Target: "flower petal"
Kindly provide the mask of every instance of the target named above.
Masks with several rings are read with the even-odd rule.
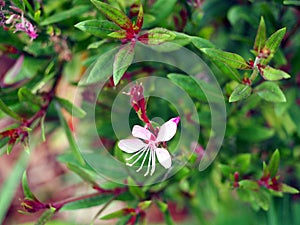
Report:
[[[128,139],[120,140],[118,144],[118,147],[123,151],[129,153],[133,153],[138,151],[142,149],[147,147],[147,144],[142,141],[138,139],[132,138],[134,139]]]
[[[141,126],[137,125],[135,125],[132,130],[132,135],[135,137],[140,138],[144,140],[150,140],[153,135],[149,130]]]
[[[168,141],[176,134],[177,128],[177,123],[173,120],[175,119],[171,119],[165,123],[160,127],[157,137],[156,142],[161,142]]]
[[[163,167],[167,169],[170,168],[172,163],[170,154],[169,153],[166,149],[162,148],[158,148],[155,150],[157,158],[159,162]]]

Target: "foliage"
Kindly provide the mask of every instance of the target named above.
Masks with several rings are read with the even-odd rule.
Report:
[[[24,198],[21,204],[24,213],[44,212],[35,224],[45,224],[61,211],[98,207],[99,211],[93,220],[107,220],[119,218],[117,224],[146,224],[153,210],[159,210],[164,220],[164,224],[175,224],[177,219],[173,209],[181,208],[186,221],[204,224],[275,224],[297,224],[299,217],[295,210],[299,209],[298,192],[300,185],[299,169],[300,145],[300,121],[299,64],[300,56],[299,3],[295,1],[264,0],[260,1],[230,0],[147,1],[143,0],[136,1],[64,0],[60,1],[0,0],[0,119],[6,127],[0,127],[0,154],[11,154],[20,143],[31,156],[36,144],[31,142],[31,138],[39,133],[42,141],[47,141],[52,132],[62,129],[69,143],[69,149],[56,159],[91,187],[92,193],[59,201],[44,201],[38,198],[30,187],[30,179],[23,170],[27,162],[20,162],[25,156],[21,155],[10,178],[3,185],[1,192],[7,198],[1,198],[1,223],[12,197],[9,189],[16,190],[17,183],[22,182]],[[181,70],[168,65],[148,61],[138,62],[134,60],[141,56],[140,45],[151,50],[158,49],[159,54],[174,54],[183,48],[202,58],[214,75],[224,98],[226,109],[226,130],[219,154],[207,170],[199,171],[197,166],[207,155],[205,148],[209,138],[216,133],[212,129],[213,123],[212,106],[218,104],[217,91],[203,79],[195,79]],[[192,115],[192,109],[183,107],[179,122],[177,106],[148,94],[155,83],[134,82],[142,77],[156,77],[163,78],[189,96],[197,111],[196,115]],[[128,122],[136,139],[130,139],[139,149],[129,149],[114,131],[112,111],[121,112],[131,107]],[[97,141],[90,143],[90,149],[81,149],[78,139],[83,138],[86,143],[94,125],[97,132],[97,138],[107,144],[100,145],[97,152],[90,152]],[[200,130],[196,141],[183,146],[182,154],[177,154],[174,149],[184,131],[192,135]],[[129,167],[136,163],[139,167],[148,164],[147,175],[151,166],[151,176],[145,176],[144,180],[138,179],[135,171]],[[113,203],[122,201],[124,207],[108,214],[102,212]],[[162,179],[154,174],[168,175],[178,161],[184,161],[168,179]],[[80,127],[80,123],[92,114],[95,123]],[[118,93],[125,93],[126,105],[117,105]],[[107,179],[104,183],[99,176],[99,168],[109,168],[100,175]],[[136,155],[138,159],[131,165],[127,159]],[[59,88],[66,79],[68,84],[62,92]],[[79,92],[68,93],[68,87],[75,87]],[[121,168],[111,168],[116,158]],[[151,121],[157,116],[168,122]],[[243,218],[231,213],[239,209]],[[185,123],[189,123],[192,129],[184,130]],[[122,130],[123,139],[131,134]],[[109,176],[122,180],[117,184]],[[120,123],[126,118],[118,117],[116,121]],[[192,69],[200,65],[186,65]],[[144,156],[142,163],[137,160]],[[160,163],[155,164],[156,157]],[[92,158],[101,160],[94,162]]]

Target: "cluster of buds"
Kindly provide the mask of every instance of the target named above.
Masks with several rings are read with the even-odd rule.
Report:
[[[125,94],[130,95],[130,103],[133,108],[139,117],[144,123],[149,124],[150,124],[150,120],[148,118],[146,114],[146,102],[144,96],[144,90],[142,84],[136,84],[131,88],[129,93],[125,93]]]
[[[275,177],[271,178],[270,175],[266,175],[268,176],[262,176],[257,182],[259,186],[262,186],[268,189],[270,189],[276,191],[281,191],[281,183],[278,182],[278,177]]]
[[[28,146],[28,133],[30,129],[29,128],[24,126],[20,126],[20,127],[4,131],[0,133],[0,139],[2,139],[9,138],[8,145],[7,153],[9,154],[12,149],[12,147],[16,144],[19,139],[24,146]]]

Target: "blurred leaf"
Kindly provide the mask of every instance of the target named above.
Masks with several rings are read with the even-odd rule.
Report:
[[[67,165],[68,169],[69,169],[75,173],[83,179],[83,180],[92,185],[92,187],[97,186],[99,185],[95,182],[95,179],[88,171],[83,168],[71,163],[67,163]]]
[[[192,77],[184,75],[173,73],[171,73],[167,75],[168,78],[177,85],[184,89],[189,95],[198,99],[198,100],[207,101],[205,95],[198,84],[197,83]]]
[[[51,207],[52,208],[50,208],[41,215],[41,216],[35,224],[36,225],[43,225],[45,224],[54,216],[56,209]]]
[[[40,25],[44,26],[47,25],[59,22],[76,16],[79,16],[88,11],[90,7],[88,6],[84,6],[85,5],[81,6],[77,6],[68,10],[63,11],[50,16],[41,22]]]
[[[128,180],[129,189],[130,193],[134,196],[136,196],[140,199],[145,199],[146,195],[145,194],[142,190],[131,177],[128,177],[127,182]]]
[[[261,17],[258,29],[255,40],[253,48],[255,51],[259,53],[260,51],[264,46],[266,39],[266,27],[265,22],[263,17]]]
[[[291,0],[292,1],[286,0],[288,1],[283,1],[284,6],[285,5],[289,5],[300,6],[300,1],[299,0],[295,1]]]
[[[99,37],[106,38],[108,34],[119,29],[119,27],[113,23],[109,21],[105,20],[87,20],[78,23],[75,25],[74,26],[79,29],[83,31]]]
[[[0,110],[9,116],[19,121],[22,121],[22,118],[18,115],[12,110],[0,99]]]
[[[134,49],[135,43],[133,42],[131,42],[120,47],[119,51],[118,52],[115,56],[114,62],[113,65],[113,77],[114,85],[116,86],[119,82],[122,77],[128,68],[131,64],[133,60],[134,56]]]
[[[173,40],[176,36],[174,33],[164,28],[155,28],[153,29],[146,32],[148,33],[143,34],[137,39],[146,44],[152,45],[156,45],[161,44],[165,42]]]
[[[252,190],[256,191],[259,190],[259,186],[257,182],[256,181],[248,180],[242,180],[238,182],[241,188],[248,189],[248,190]]]
[[[65,204],[60,210],[61,211],[74,210],[88,208],[95,206],[99,206],[111,200],[114,196],[115,195],[110,194],[102,194],[98,193],[100,194],[94,196],[76,201]]]
[[[44,126],[45,122],[45,119],[46,115],[45,115],[41,117],[40,123],[41,129],[42,141],[45,142],[46,141],[45,128],[45,124]]]
[[[133,26],[131,21],[123,12],[116,8],[115,8],[108,4],[95,0],[91,0],[92,3],[98,8],[100,12],[117,25],[121,28],[127,31],[131,31],[133,30]]]
[[[0,211],[0,223],[1,225],[6,215],[8,209],[14,196],[15,192],[17,188],[20,183],[22,176],[27,165],[29,157],[27,153],[23,152],[22,152],[18,159],[14,165],[14,166],[8,177],[2,185],[0,192],[0,197],[1,195],[0,202],[0,206],[1,210]]]
[[[152,200],[147,200],[149,201],[143,201],[138,204],[138,208],[142,210],[146,210],[147,209],[151,206],[152,202]]]
[[[240,169],[238,170],[240,173],[244,173],[249,169],[251,162],[251,154],[249,153],[243,153],[245,154],[240,154],[236,157],[235,161],[235,165]]]
[[[287,73],[281,70],[276,69],[269,66],[266,66],[266,67],[262,69],[263,73],[262,76],[265,77],[263,78],[267,80],[274,81],[283,79],[287,79],[290,78],[290,75]]]
[[[68,124],[65,119],[63,115],[62,114],[60,105],[56,102],[55,105],[60,122],[64,129],[68,140],[72,151],[72,153],[76,159],[77,159],[80,164],[84,165],[85,163],[85,161],[82,156],[80,150],[77,145],[73,135]]]
[[[279,150],[277,148],[272,155],[270,160],[269,163],[269,167],[270,177],[272,178],[276,176],[279,166],[280,156]]]
[[[220,61],[213,59],[211,59],[212,61],[217,67],[221,72],[222,73],[226,75],[233,80],[237,81],[239,83],[243,82],[242,81],[242,79],[240,75],[237,70]]]
[[[18,0],[12,0],[12,1],[16,7],[24,11],[25,9],[24,8],[24,4],[23,6],[22,1]]]
[[[203,51],[200,49],[205,48],[213,48],[214,46],[211,42],[206,39],[199,37],[192,37],[191,40],[194,46],[200,50]]]
[[[80,108],[76,106],[66,99],[61,98],[57,97],[55,97],[55,98],[60,105],[62,107],[71,115],[78,118],[82,118],[85,117],[86,113],[85,111]]]
[[[271,138],[274,134],[275,133],[274,129],[270,128],[263,127],[256,124],[253,124],[253,126],[251,126],[240,128],[237,134],[238,138],[248,142],[258,142]]]
[[[29,89],[25,87],[21,87],[18,91],[18,96],[20,101],[23,102],[21,101],[26,101],[37,105],[40,106],[42,105],[42,98],[39,96],[37,96],[33,94],[32,93]]]
[[[251,95],[252,89],[249,85],[239,84],[235,87],[235,88],[232,94],[230,95],[229,102],[234,102],[247,98]]]
[[[152,6],[150,10],[150,13],[156,18],[155,23],[160,23],[161,21],[165,21],[165,20],[172,12],[175,5],[177,1],[175,0],[157,0]]]
[[[28,186],[27,175],[25,171],[23,174],[22,181],[22,185],[23,191],[25,198],[32,200],[35,200],[36,198],[32,192],[31,191],[29,185]]]
[[[168,206],[167,204],[159,200],[156,200],[155,202],[159,209],[164,215],[165,224],[168,225],[175,225],[175,224],[171,216],[169,211]]]
[[[116,211],[114,212],[113,212],[101,217],[100,219],[103,220],[108,220],[116,218],[120,218],[122,216],[126,215],[126,209],[121,209]]]
[[[259,206],[264,210],[267,211],[269,209],[271,201],[271,197],[269,193],[266,191],[268,190],[260,189],[260,191],[251,192],[254,197],[254,199]]]
[[[231,67],[233,68],[240,69],[250,69],[249,65],[247,63],[240,55],[233,53],[211,48],[201,48],[200,50],[202,51],[211,58],[219,61],[226,64]]]
[[[294,194],[298,194],[299,192],[297,189],[290,186],[286,184],[281,184],[281,191],[284,193]]]
[[[286,102],[286,98],[284,94],[276,83],[270,81],[266,81],[256,87],[255,89],[255,93],[256,93],[263,99],[270,102]]]

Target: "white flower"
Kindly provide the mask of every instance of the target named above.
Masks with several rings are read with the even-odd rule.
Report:
[[[167,169],[171,167],[171,157],[169,153],[166,149],[159,147],[159,143],[169,141],[176,134],[177,126],[180,120],[180,117],[176,117],[171,119],[162,125],[159,129],[157,135],[155,135],[147,129],[138,125],[135,125],[132,130],[132,134],[135,138],[121,140],[118,144],[119,148],[123,151],[127,153],[135,153],[130,157],[125,160],[129,160],[136,159],[131,163],[125,163],[129,166],[132,166],[136,163],[143,157],[140,167],[135,171],[139,172],[142,168],[149,154],[147,170],[144,176],[146,176],[150,173],[151,176],[155,171],[156,157],[162,166]],[[151,166],[151,172],[149,171]]]

